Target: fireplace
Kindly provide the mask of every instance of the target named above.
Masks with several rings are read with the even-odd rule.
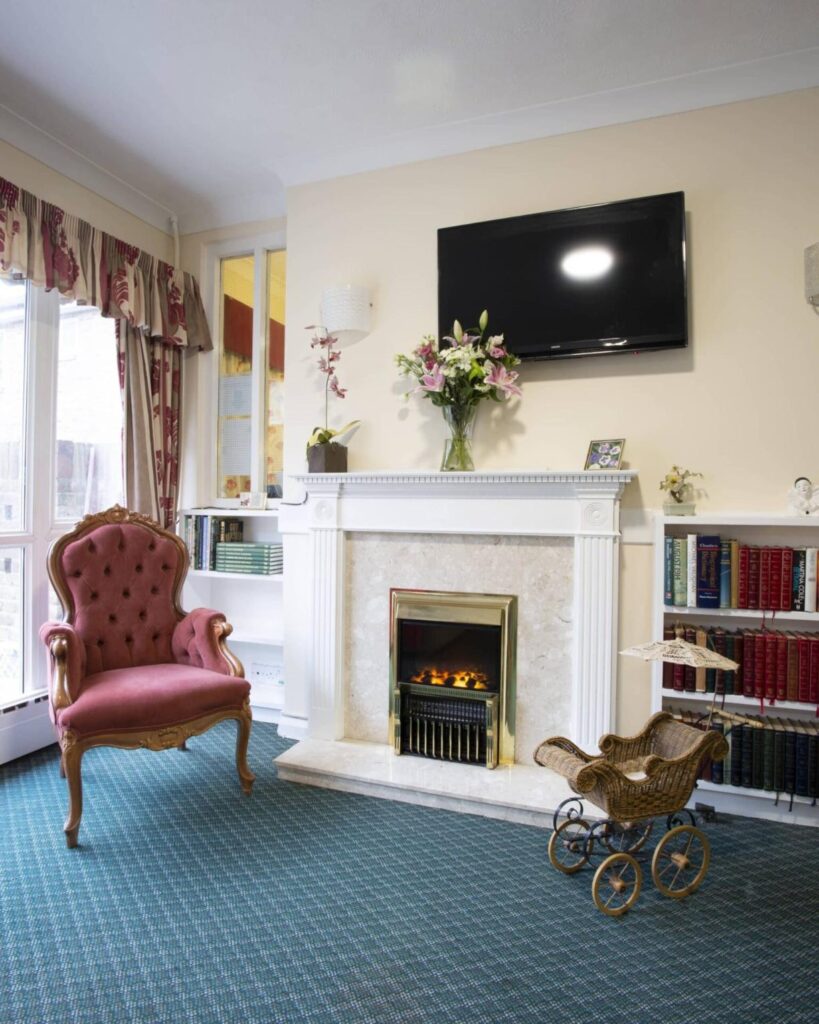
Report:
[[[390,667],[391,683],[390,736],[396,753],[491,767],[514,762],[515,681],[517,598],[513,596],[392,589],[391,595]]]

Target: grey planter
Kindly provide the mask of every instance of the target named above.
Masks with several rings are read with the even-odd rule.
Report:
[[[347,471],[347,447],[334,442],[328,442],[308,447],[307,452],[308,473],[342,473]]]

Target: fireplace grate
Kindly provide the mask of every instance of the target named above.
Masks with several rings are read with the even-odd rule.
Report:
[[[470,700],[434,695],[426,696],[411,692],[405,694],[401,700],[400,719],[400,752],[413,754],[441,760],[484,765],[493,760],[493,749],[486,756],[491,727],[491,713],[494,708],[494,701]]]

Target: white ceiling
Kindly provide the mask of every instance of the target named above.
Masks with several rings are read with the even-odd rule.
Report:
[[[0,136],[164,229],[170,210],[178,215],[183,232],[283,214],[285,186],[440,155],[819,85],[819,0],[164,0],[28,0],[4,5],[0,77]]]

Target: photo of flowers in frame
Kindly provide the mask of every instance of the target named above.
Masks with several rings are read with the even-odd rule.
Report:
[[[610,439],[608,440],[595,440],[590,442],[584,469],[589,470],[616,470],[620,468],[626,439]]]

